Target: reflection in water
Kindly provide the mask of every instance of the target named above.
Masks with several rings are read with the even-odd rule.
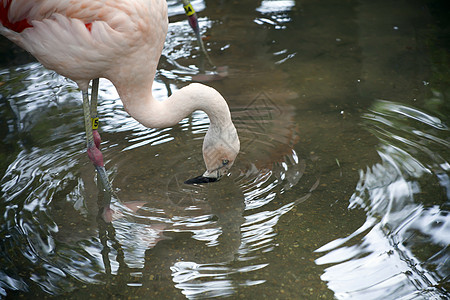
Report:
[[[360,298],[378,299],[389,297],[410,299],[415,298],[436,299],[444,295],[450,272],[450,212],[449,193],[450,189],[448,151],[450,144],[448,140],[449,129],[440,119],[412,107],[387,101],[377,101],[370,112],[364,115],[366,126],[380,140],[379,155],[382,161],[362,172],[356,190],[350,200],[350,208],[362,208],[366,212],[367,220],[360,228],[348,237],[336,240],[316,250],[327,253],[315,261],[318,265],[331,264],[325,271],[321,279],[328,281],[328,285],[339,299]]]
[[[268,265],[261,257],[274,248],[275,227],[281,216],[306,199],[318,183],[315,173],[315,162],[298,154],[292,147],[298,141],[292,107],[276,104],[263,93],[245,107],[231,107],[240,134],[243,150],[229,177],[214,185],[190,186],[181,183],[196,174],[203,163],[199,150],[210,121],[203,112],[196,112],[176,127],[159,130],[145,128],[125,113],[111,84],[105,80],[101,81],[100,98],[105,100],[100,103],[99,111],[102,116],[103,148],[114,189],[122,201],[136,204],[140,208],[136,214],[125,211],[115,213],[112,224],[105,223],[97,214],[102,198],[98,199],[94,171],[84,153],[82,113],[77,91],[70,88],[55,89],[53,83],[63,79],[33,62],[21,70],[23,86],[16,93],[6,71],[0,76],[16,119],[12,134],[18,137],[23,148],[11,162],[0,183],[2,197],[0,293],[6,296],[6,290],[28,291],[36,286],[51,294],[67,293],[78,286],[80,281],[84,284],[117,283],[136,287],[149,285],[148,276],[161,279],[159,285],[174,286],[189,298],[231,295],[240,286],[263,284],[267,278],[254,274]],[[304,188],[298,200],[266,207],[275,199],[299,183],[301,178]],[[163,100],[168,92],[164,84],[155,81],[154,94]],[[48,105],[48,95],[55,92],[55,105]],[[118,211],[121,205],[116,201],[113,205]]]

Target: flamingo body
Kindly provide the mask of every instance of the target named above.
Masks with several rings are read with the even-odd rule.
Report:
[[[0,33],[8,38],[35,56],[45,67],[53,70],[75,81],[83,92],[87,93],[90,80],[101,77],[109,79],[116,88],[125,108],[131,116],[147,127],[160,128],[174,125],[193,111],[199,109],[207,113],[211,122],[203,144],[203,155],[207,169],[205,176],[219,177],[229,170],[239,151],[239,140],[226,102],[216,90],[201,84],[192,84],[177,91],[165,101],[156,101],[152,95],[152,85],[158,63],[163,47],[168,27],[167,4],[162,0],[0,0]],[[89,157],[97,157],[90,152]]]
[[[5,0],[1,6],[0,20],[3,25],[0,32],[36,57],[45,67],[53,70],[62,75],[72,79],[82,88],[86,89],[90,80],[101,77],[110,79],[113,83],[123,80],[119,74],[124,74],[138,76],[155,77],[149,70],[155,70],[162,50],[167,30],[167,9],[165,1],[155,0],[142,1],[90,0],[43,0],[39,1],[19,0]]]

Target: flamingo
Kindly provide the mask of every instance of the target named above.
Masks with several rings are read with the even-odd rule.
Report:
[[[217,90],[199,83],[193,83],[182,88],[163,101],[159,101],[152,96],[152,85],[168,28],[167,3],[163,0],[0,0],[0,33],[30,53],[45,67],[73,80],[78,86],[82,93],[87,152],[98,173],[101,182],[108,193],[113,193],[107,176],[100,147],[100,136],[97,130],[98,119],[97,112],[98,78],[106,78],[113,83],[129,115],[145,126],[153,128],[161,128],[173,126],[195,110],[203,110],[210,118],[210,125],[204,139],[202,150],[206,171],[200,176],[186,181],[186,183],[199,183],[216,181],[228,172],[237,157],[240,146],[239,139],[226,101]],[[92,79],[91,98],[89,100],[89,86]]]

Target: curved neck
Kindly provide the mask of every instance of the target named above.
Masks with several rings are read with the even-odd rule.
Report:
[[[167,100],[160,101],[153,98],[151,87],[144,89],[140,88],[131,89],[128,87],[116,87],[127,112],[140,123],[147,127],[154,128],[163,128],[175,125],[195,110],[202,110],[208,115],[211,127],[220,127],[229,125],[232,121],[228,105],[219,92],[212,88],[198,83],[193,83],[173,93]]]

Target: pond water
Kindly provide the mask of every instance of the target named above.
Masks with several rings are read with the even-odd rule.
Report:
[[[228,77],[207,83],[220,91],[228,102],[241,139],[241,151],[230,175],[217,183],[205,185],[187,185],[182,182],[203,172],[201,145],[210,120],[199,110],[172,128],[157,130],[143,127],[126,113],[112,83],[101,79],[99,108],[103,153],[114,190],[113,209],[120,211],[122,202],[144,204],[135,214],[124,210],[107,223],[102,218],[103,197],[97,188],[95,172],[85,152],[81,96],[74,83],[42,67],[2,39],[2,47],[8,55],[0,69],[0,173],[0,296],[8,298],[133,298],[192,299],[217,297],[287,299],[444,299],[450,288],[450,163],[449,107],[448,38],[440,1],[321,1],[267,0],[259,1],[193,1],[213,64],[228,67]],[[203,59],[179,2],[169,0],[169,32],[154,84],[155,97],[162,100],[204,72],[214,71]]]

